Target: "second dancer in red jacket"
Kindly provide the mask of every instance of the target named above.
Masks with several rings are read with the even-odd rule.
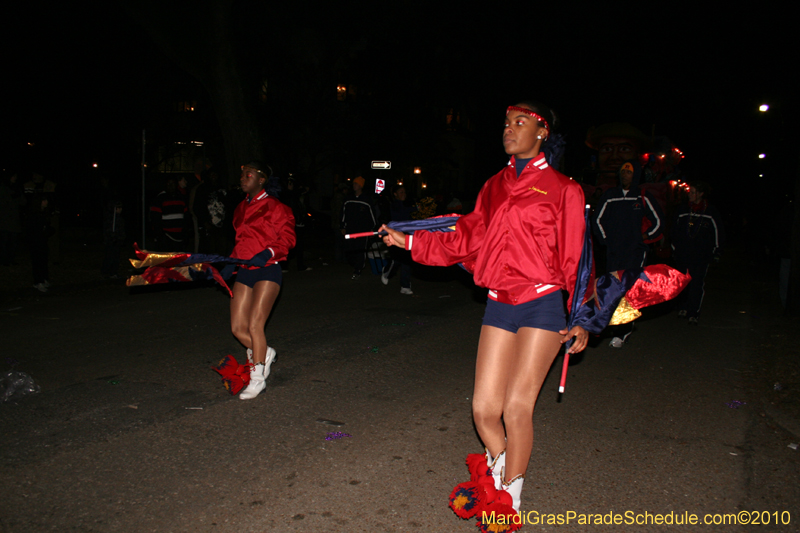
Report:
[[[265,325],[279,293],[282,281],[282,271],[278,262],[286,260],[289,250],[295,246],[294,218],[290,208],[268,193],[265,187],[269,182],[270,168],[257,160],[242,166],[240,181],[241,189],[248,195],[234,211],[233,224],[236,231],[236,243],[231,256],[248,260],[260,255],[266,259],[265,267],[239,267],[230,307],[231,315],[231,328],[234,335],[247,349],[248,362],[253,365],[248,386],[239,395],[240,399],[254,399],[265,387],[265,382],[276,354],[275,350],[267,345]]]

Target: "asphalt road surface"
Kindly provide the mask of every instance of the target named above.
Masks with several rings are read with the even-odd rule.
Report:
[[[482,450],[470,414],[474,360],[483,308],[480,294],[458,270],[428,271],[413,281],[414,296],[400,295],[397,278],[386,287],[372,274],[351,282],[347,267],[313,262],[314,271],[286,273],[282,295],[267,326],[267,339],[279,354],[265,391],[251,402],[228,395],[210,366],[230,352],[244,361],[244,351],[229,333],[228,295],[216,287],[132,291],[120,285],[92,284],[56,288],[46,295],[21,292],[5,298],[0,320],[4,364],[31,374],[43,392],[0,407],[0,532],[201,532],[461,532],[476,531],[473,520],[460,520],[446,505],[452,486],[468,479],[465,456]],[[800,531],[798,452],[787,446],[800,441],[797,420],[766,405],[748,377],[758,370],[767,337],[792,334],[798,323],[779,316],[777,298],[768,283],[742,282],[734,259],[709,274],[702,324],[695,328],[676,318],[669,304],[645,311],[629,344],[616,350],[599,338],[570,369],[564,396],[556,394],[562,358],[557,359],[536,406],[534,452],[522,494],[529,531]],[[728,525],[653,525],[655,514],[680,521],[686,514]],[[769,525],[733,526],[726,514]],[[581,525],[582,519],[621,520],[621,524]],[[347,436],[325,440],[334,431]],[[569,519],[568,526],[546,523]]]

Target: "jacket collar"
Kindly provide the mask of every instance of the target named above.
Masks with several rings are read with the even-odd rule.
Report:
[[[268,196],[266,190],[262,190],[262,191],[257,197],[253,198],[251,198],[248,194],[247,200],[249,204],[252,201],[258,201],[263,199]]]
[[[547,169],[549,165],[546,160],[544,152],[540,152],[537,156],[531,159],[531,160],[525,168],[527,169],[532,168],[539,170]],[[514,167],[516,162],[515,156],[512,155],[508,163],[508,166]]]

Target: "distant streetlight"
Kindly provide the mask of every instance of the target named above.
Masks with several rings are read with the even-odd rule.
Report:
[[[93,169],[94,168],[98,168],[98,162],[97,164],[96,162],[92,164]]]
[[[760,112],[764,112],[768,111],[769,107],[769,105],[765,104],[763,104],[759,106],[759,110]]]
[[[758,155],[759,159],[764,159],[766,156],[766,154],[762,153]]]
[[[416,174],[421,174],[421,167],[414,167],[413,173]]]

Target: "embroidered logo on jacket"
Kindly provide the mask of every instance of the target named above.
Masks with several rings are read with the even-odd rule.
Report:
[[[535,187],[531,187],[527,190],[532,190],[536,192],[546,195],[549,193],[546,191],[541,190]]]

